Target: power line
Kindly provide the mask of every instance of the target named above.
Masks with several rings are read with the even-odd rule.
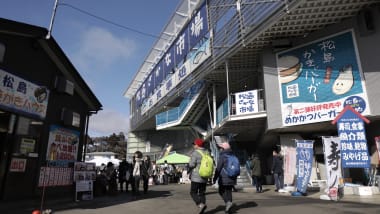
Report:
[[[107,23],[133,32],[136,33],[146,36],[158,39],[162,39],[167,40],[167,39],[159,37],[159,36],[148,33],[143,32],[130,27],[125,26],[114,22],[99,16],[93,14],[84,10],[74,6],[70,4],[64,3],[59,3],[59,5],[69,7],[77,11],[92,17],[100,20]]]

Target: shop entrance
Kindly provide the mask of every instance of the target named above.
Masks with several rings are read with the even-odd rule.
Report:
[[[11,144],[12,140],[11,139],[15,121],[15,116],[10,113],[6,112],[0,110],[0,198],[3,194],[3,193],[7,168],[9,161],[9,157],[11,150]]]

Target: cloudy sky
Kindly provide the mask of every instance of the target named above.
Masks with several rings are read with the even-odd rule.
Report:
[[[156,40],[155,35],[159,36],[181,0],[140,0],[136,1],[124,0],[60,0],[57,10],[52,31],[52,35],[103,105],[103,110],[90,118],[89,133],[91,137],[109,135],[113,133],[128,132],[129,128],[129,100],[122,96]],[[0,17],[46,28],[49,27],[55,0],[0,0]],[[137,34],[135,31],[143,32]]]

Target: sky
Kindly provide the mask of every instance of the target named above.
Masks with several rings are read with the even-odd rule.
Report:
[[[181,0],[139,0],[135,1],[129,0],[59,0],[52,30],[53,37],[81,75],[103,106],[103,110],[90,117],[89,132],[90,137],[108,136],[112,134],[123,132],[127,134],[129,130],[129,100],[123,96],[132,79],[142,64],[157,39],[155,36],[159,36],[173,14]],[[48,29],[53,11],[55,0],[0,0],[0,17],[41,27]],[[135,31],[143,32],[137,34]]]

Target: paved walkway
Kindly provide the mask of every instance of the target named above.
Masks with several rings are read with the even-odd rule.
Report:
[[[71,199],[46,199],[43,209],[52,209],[54,214],[119,214],[131,213],[142,214],[146,213],[153,214],[178,214],[197,213],[197,210],[189,195],[190,184],[171,184],[169,185],[163,185],[151,186],[148,194],[134,198],[128,193],[121,193],[114,196],[108,196],[96,197],[95,200],[75,202]],[[346,196],[339,202],[325,201],[319,199],[319,193],[311,193],[307,196],[295,197],[285,194],[274,192],[273,186],[264,186],[264,193],[255,193],[253,188],[246,188],[233,193],[233,196],[235,205],[233,213],[249,214],[254,213],[291,213],[293,212],[311,214],[330,213],[380,213],[380,195],[376,195],[371,197],[350,196]],[[29,201],[6,202],[0,202],[0,213],[5,214],[9,213],[16,214],[30,214],[34,210],[39,209],[41,204],[39,200],[27,200]],[[207,203],[208,207],[205,213],[207,214],[224,213],[224,203],[218,194],[216,189],[209,186],[207,189]]]

